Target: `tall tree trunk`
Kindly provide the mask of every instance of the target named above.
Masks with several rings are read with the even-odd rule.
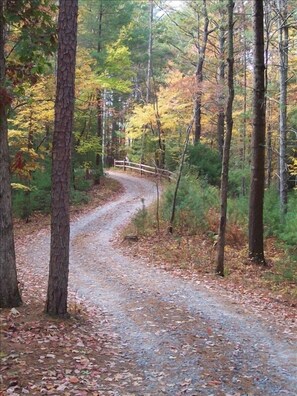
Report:
[[[265,70],[264,59],[264,41],[263,6],[263,0],[253,0],[253,18],[254,40],[254,70],[253,93],[253,122],[252,145],[252,167],[249,212],[249,258],[256,263],[265,265],[263,233],[263,217],[264,195],[265,173],[265,87],[264,74]]]
[[[227,58],[228,65],[228,96],[226,112],[226,133],[223,150],[223,155],[221,179],[220,202],[221,207],[220,210],[220,220],[218,236],[216,268],[216,273],[221,276],[224,276],[224,261],[225,239],[225,235],[227,216],[227,206],[228,184],[229,163],[231,140],[232,136],[233,122],[232,112],[234,96],[234,60],[233,37],[233,14],[234,4],[233,0],[228,0],[228,60]]]
[[[267,158],[267,171],[266,182],[267,188],[270,188],[271,184],[272,176],[272,134],[271,115],[271,103],[269,102],[267,103],[268,109],[267,114],[268,118],[267,133],[267,142],[266,146],[267,146],[266,152]]]
[[[218,150],[222,161],[223,155],[224,135],[225,113],[225,97],[224,93],[225,75],[225,26],[221,24],[219,32],[219,52],[220,60],[218,72],[218,87],[219,91],[218,98],[218,105],[219,111],[218,109],[217,124],[217,140]],[[221,12],[221,18],[223,18],[223,14]],[[225,22],[223,20],[222,24]]]
[[[194,118],[189,125],[188,125],[186,133],[186,138],[184,144],[183,150],[180,161],[179,166],[178,174],[175,187],[172,204],[170,220],[168,231],[173,234],[173,223],[174,223],[176,207],[177,195],[179,187],[182,174],[183,167],[184,165],[186,152],[189,142],[190,136],[192,129],[194,121]]]
[[[102,94],[100,89],[97,89],[97,103],[96,101],[97,109],[97,134],[98,140],[100,145],[102,145],[103,139],[103,103]],[[96,163],[96,169],[99,173],[100,176],[102,173],[102,154],[98,152],[96,154],[95,165]],[[100,177],[98,177],[96,183],[96,184],[100,182]]]
[[[0,307],[2,308],[19,306],[22,303],[18,287],[13,229],[12,210],[11,196],[10,173],[8,141],[7,112],[7,107],[10,103],[10,97],[5,86],[5,60],[4,47],[5,41],[4,0],[0,0]]]
[[[165,168],[165,150],[166,146],[165,141],[165,137],[164,132],[162,128],[161,119],[159,111],[158,97],[156,93],[155,94],[155,101],[154,105],[156,121],[157,126],[158,142],[158,148],[155,154],[155,158],[157,166],[158,167],[162,169]]]
[[[53,138],[52,163],[51,241],[50,254],[49,276],[46,307],[46,312],[51,315],[63,316],[67,315],[67,306],[69,262],[69,240],[70,234],[69,211],[70,179],[70,168],[71,146],[72,129],[73,125],[75,68],[76,56],[77,26],[78,0],[60,0],[58,27],[58,53],[57,82],[55,108],[55,125]]]
[[[200,43],[199,37],[196,45],[198,54],[197,66],[195,75],[196,81],[196,90],[197,90],[196,94],[194,112],[195,117],[194,126],[194,143],[199,142],[201,137],[201,126],[202,104],[202,93],[203,71],[203,67],[204,63],[207,44],[208,40],[208,36],[210,32],[208,31],[209,21],[206,5],[206,0],[203,0],[203,13],[204,21],[203,36],[202,43]],[[198,31],[199,29],[199,14],[198,16]]]
[[[243,90],[244,88],[243,97],[243,111],[242,134],[242,146],[240,151],[241,153],[241,163],[243,171],[246,165],[246,151],[247,129],[247,72],[247,54],[248,50],[247,46],[246,29],[246,15],[245,4],[244,0],[241,1],[241,6],[243,17],[242,33],[243,37],[243,71],[244,75],[243,82]],[[243,174],[241,182],[241,186],[242,195],[245,196],[246,194],[246,179]]]
[[[101,89],[97,89],[97,136],[101,146],[103,142],[103,101]],[[101,41],[102,37],[102,31],[103,9],[103,0],[100,0],[99,14],[98,19],[99,19],[98,32],[98,42],[97,51],[99,55],[102,50],[102,45]],[[103,172],[102,154],[96,152],[96,156],[95,163],[97,172],[100,174],[96,176],[95,181],[97,185],[100,181],[100,176]],[[102,152],[104,151],[102,147]]]
[[[271,27],[273,23],[273,19],[271,16],[271,4],[268,2],[264,2],[264,20],[265,50],[264,55],[265,67],[264,82],[265,92],[268,92],[269,81],[268,64],[269,55],[270,51],[270,47]],[[268,98],[265,94],[266,123],[266,153],[267,159],[266,166],[267,170],[266,175],[266,181],[265,185],[270,188],[272,173],[272,146],[271,148],[272,141],[271,118],[271,104],[268,100]]]
[[[280,67],[280,99],[279,108],[280,108],[279,123],[279,184],[280,204],[281,220],[284,221],[284,217],[287,211],[288,176],[286,160],[287,142],[287,90],[288,68],[288,25],[287,21],[288,13],[288,9],[287,0],[279,0],[279,45]]]
[[[153,38],[152,30],[153,20],[153,11],[154,7],[153,0],[148,0],[149,2],[149,30],[148,51],[148,58],[147,75],[147,79],[146,86],[147,84],[146,97],[146,103],[150,103],[152,99],[152,58]]]

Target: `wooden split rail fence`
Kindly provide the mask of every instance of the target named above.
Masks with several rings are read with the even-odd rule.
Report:
[[[171,180],[175,177],[174,176],[173,172],[163,169],[133,162],[124,160],[114,160],[114,166],[116,167],[123,168],[125,172],[127,168],[128,169],[134,170],[140,172],[140,174],[153,174],[151,175],[162,177]]]

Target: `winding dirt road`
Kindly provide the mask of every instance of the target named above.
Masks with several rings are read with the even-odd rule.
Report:
[[[142,205],[141,201],[144,197],[146,206],[156,197],[154,182],[125,174],[113,172],[109,174],[124,185],[126,192],[116,200],[83,216],[72,224],[70,284],[77,293],[101,308],[107,313],[113,329],[118,334],[121,353],[113,362],[114,382],[102,383],[102,395],[173,395],[249,395],[297,395],[297,349],[292,338],[281,334],[266,322],[261,320],[246,309],[200,284],[175,277],[142,261],[126,257],[113,243],[118,231]],[[47,261],[49,238],[42,235],[27,248],[27,256],[33,260],[42,272]]]

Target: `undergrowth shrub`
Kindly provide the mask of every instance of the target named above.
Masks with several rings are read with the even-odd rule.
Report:
[[[212,185],[219,186],[220,180],[221,166],[221,162],[218,150],[213,149],[208,146],[204,144],[199,143],[188,148],[187,157],[187,163],[200,179],[205,179],[208,183]]]
[[[249,198],[246,194],[245,196],[240,196],[236,198],[232,198],[228,199],[228,221],[244,228],[246,228],[248,223],[248,215],[249,211],[248,206]]]
[[[86,176],[86,170],[82,168],[78,168],[74,170],[74,174],[73,187],[75,190],[82,191],[86,191],[90,189],[93,183],[94,182],[90,179],[87,179]]]
[[[144,235],[146,230],[148,227],[148,218],[149,220],[148,212],[147,208],[145,206],[144,199],[142,199],[142,208],[137,211],[136,214],[133,219],[132,222],[136,230],[138,236],[139,235]]]
[[[39,169],[34,172],[30,181],[30,191],[22,190],[22,189],[13,191],[12,199],[14,215],[21,218],[26,219],[34,212],[37,211],[45,214],[50,213],[51,201],[51,175],[50,166],[48,165],[43,169]],[[85,179],[85,173],[83,171],[79,172],[76,178],[76,188],[71,187],[70,196],[70,202],[74,205],[88,203],[89,199],[87,192],[91,187],[94,181]]]
[[[30,191],[18,190],[13,192],[12,198],[13,208],[14,215],[21,218],[26,219],[35,211],[39,211],[43,213],[49,213],[50,209],[51,191],[51,178],[50,171],[46,171],[41,169],[37,169],[32,175],[32,180],[30,180]]]
[[[32,211],[40,211],[44,213],[50,213],[51,197],[51,177],[50,170],[48,171],[36,170],[38,171],[34,172],[32,183],[33,186],[31,196],[31,207]]]
[[[276,187],[272,187],[265,191],[264,210],[264,224],[265,236],[275,236],[288,247],[292,248],[297,246],[297,191],[291,191],[288,196],[288,210],[283,223],[281,220],[280,215],[279,196]],[[248,226],[248,222],[249,208],[248,209],[249,196],[240,196],[236,198],[230,198],[228,202],[228,209],[229,221],[232,223],[238,224],[247,230]]]
[[[209,228],[208,213],[210,208],[218,207],[219,203],[218,192],[217,188],[206,183],[191,176],[185,176],[181,181],[177,196],[176,208],[175,225],[182,230],[185,230],[191,233],[196,233],[197,230],[205,231]],[[163,217],[167,220],[171,219],[170,218],[175,185],[169,185],[168,189],[165,191],[162,204],[162,209]]]
[[[250,182],[250,169],[251,168],[247,167],[243,169],[234,165],[230,168],[228,178],[228,195],[231,197],[239,197],[248,195],[249,188]]]

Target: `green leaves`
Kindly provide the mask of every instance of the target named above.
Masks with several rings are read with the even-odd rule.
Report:
[[[6,46],[7,58],[7,76],[11,83],[16,86],[26,81],[34,84],[37,80],[39,75],[48,70],[51,64],[49,59],[54,53],[56,49],[56,24],[55,20],[57,8],[52,0],[32,0],[28,1],[22,0],[18,1],[10,0],[7,4],[5,15],[6,22],[9,27]]]

